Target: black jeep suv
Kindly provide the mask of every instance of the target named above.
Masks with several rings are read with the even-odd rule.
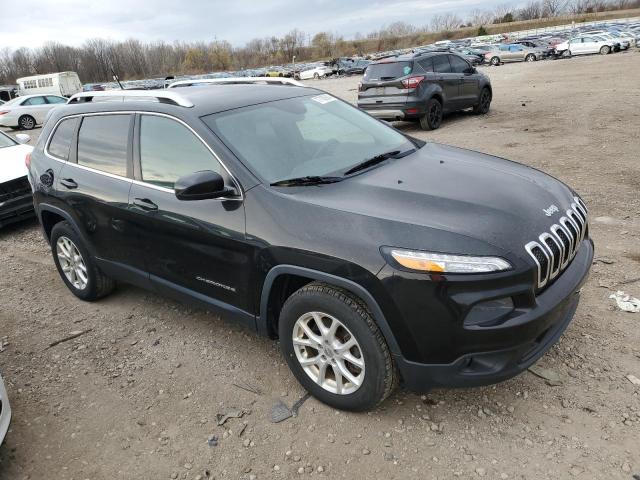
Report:
[[[444,113],[472,108],[475,114],[485,114],[489,111],[493,93],[489,78],[481,73],[464,58],[458,54],[446,52],[424,52],[386,58],[368,65],[359,89],[357,106],[375,117],[387,120],[418,120],[422,130],[433,130],[440,127]]]
[[[36,210],[62,280],[78,298],[93,301],[109,293],[117,282],[127,282],[206,307],[280,341],[286,360],[300,383],[317,398],[339,409],[369,410],[387,397],[399,380],[412,390],[423,391],[431,387],[484,385],[512,377],[536,361],[561,335],[574,315],[593,254],[584,202],[568,186],[537,170],[496,157],[412,139],[333,96],[311,88],[265,85],[220,85],[161,92],[89,92],[72,97],[72,104],[53,111],[28,162]]]

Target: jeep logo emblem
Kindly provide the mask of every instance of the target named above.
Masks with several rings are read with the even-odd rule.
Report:
[[[543,209],[543,211],[547,217],[549,217],[553,215],[554,213],[559,212],[559,208],[555,205],[553,204],[548,207],[549,208]]]

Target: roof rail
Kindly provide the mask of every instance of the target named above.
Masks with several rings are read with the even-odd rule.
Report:
[[[77,93],[70,97],[67,104],[83,103],[97,101],[154,101],[189,108],[195,105],[178,92],[169,92],[165,90],[110,90],[108,91],[94,91]]]
[[[300,82],[291,78],[281,77],[230,77],[226,78],[200,79],[175,81],[168,85],[169,90],[172,88],[183,87],[212,84],[255,84],[259,83],[274,84],[297,86],[305,86]]]

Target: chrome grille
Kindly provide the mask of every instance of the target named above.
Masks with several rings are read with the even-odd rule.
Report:
[[[587,232],[588,226],[588,214],[585,203],[580,199],[574,196],[574,201],[558,222],[550,227],[550,231],[542,233],[537,239],[526,244],[525,249],[537,264],[537,285],[538,289],[545,287],[548,283],[559,275],[568,265],[575,255]]]

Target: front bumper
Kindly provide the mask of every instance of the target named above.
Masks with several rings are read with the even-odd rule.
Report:
[[[5,226],[34,216],[34,211],[33,198],[31,194],[25,195],[10,199],[4,202],[0,202],[0,228]]]
[[[409,390],[422,392],[434,387],[469,387],[493,384],[515,376],[533,364],[556,343],[571,321],[578,306],[581,288],[587,277],[593,258],[593,245],[590,239],[586,239],[570,265],[552,285],[534,298],[532,308],[522,309],[519,315],[501,324],[486,328],[464,329],[464,333],[457,332],[449,349],[457,352],[453,360],[445,363],[425,363],[410,360],[402,356],[397,356],[396,361],[405,385]],[[444,337],[441,342],[446,344]]]
[[[10,405],[8,400],[8,396],[3,382],[0,376],[0,445],[1,445],[5,437],[8,430],[11,418],[11,410]]]

